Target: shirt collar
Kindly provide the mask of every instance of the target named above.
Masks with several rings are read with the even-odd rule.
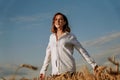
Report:
[[[56,35],[56,33],[54,33],[54,34],[56,41],[60,40],[62,38],[70,32],[64,32],[61,37],[57,40]]]

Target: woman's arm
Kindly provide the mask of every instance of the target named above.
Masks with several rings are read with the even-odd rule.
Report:
[[[51,58],[51,56],[50,45],[49,43],[46,49],[46,54],[43,65],[40,71],[40,74],[44,74],[45,76],[45,72],[46,72],[50,62]]]
[[[86,50],[85,50],[75,36],[73,35],[72,41],[74,45],[74,46],[77,50],[80,54],[81,52],[81,54],[83,57],[92,67],[94,69],[97,65],[93,58],[92,59]]]

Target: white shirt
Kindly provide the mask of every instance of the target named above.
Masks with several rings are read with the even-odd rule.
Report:
[[[91,65],[93,69],[96,65],[95,61],[89,56],[88,52],[84,49],[80,43],[73,34],[67,32],[63,34],[57,41],[56,36],[54,33],[50,35],[49,43],[47,48],[46,50],[46,54],[43,65],[40,71],[40,74],[45,74],[45,73],[47,70],[47,68],[51,60],[52,68],[52,75],[58,75],[65,72],[75,72],[76,70],[76,66],[75,61],[73,57],[74,48],[76,48],[79,53],[81,53],[81,54],[88,63],[91,64]]]

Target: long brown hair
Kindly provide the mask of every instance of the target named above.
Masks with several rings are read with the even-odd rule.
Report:
[[[57,33],[57,29],[54,24],[55,18],[57,15],[61,15],[66,23],[63,27],[63,30],[61,31],[66,32],[70,32],[71,30],[69,26],[68,20],[66,16],[63,14],[59,12],[55,14],[53,18],[51,31],[53,33]]]

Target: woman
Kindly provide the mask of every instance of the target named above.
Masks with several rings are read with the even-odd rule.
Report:
[[[67,18],[64,14],[60,13],[56,13],[53,18],[52,26],[52,30],[51,28],[52,34],[51,33],[50,37],[47,49],[46,50],[46,54],[45,58],[44,63],[40,71],[40,78],[43,79],[45,75],[46,70],[47,72],[47,68],[48,66],[50,61],[51,61],[52,67],[52,75],[60,75],[61,73],[70,72],[72,73],[76,71],[75,61],[73,57],[73,49],[76,48],[77,50],[84,58],[92,67],[94,70],[97,65],[94,60],[90,57],[86,50],[84,49],[75,36],[75,35],[69,32],[71,31],[69,25]]]

